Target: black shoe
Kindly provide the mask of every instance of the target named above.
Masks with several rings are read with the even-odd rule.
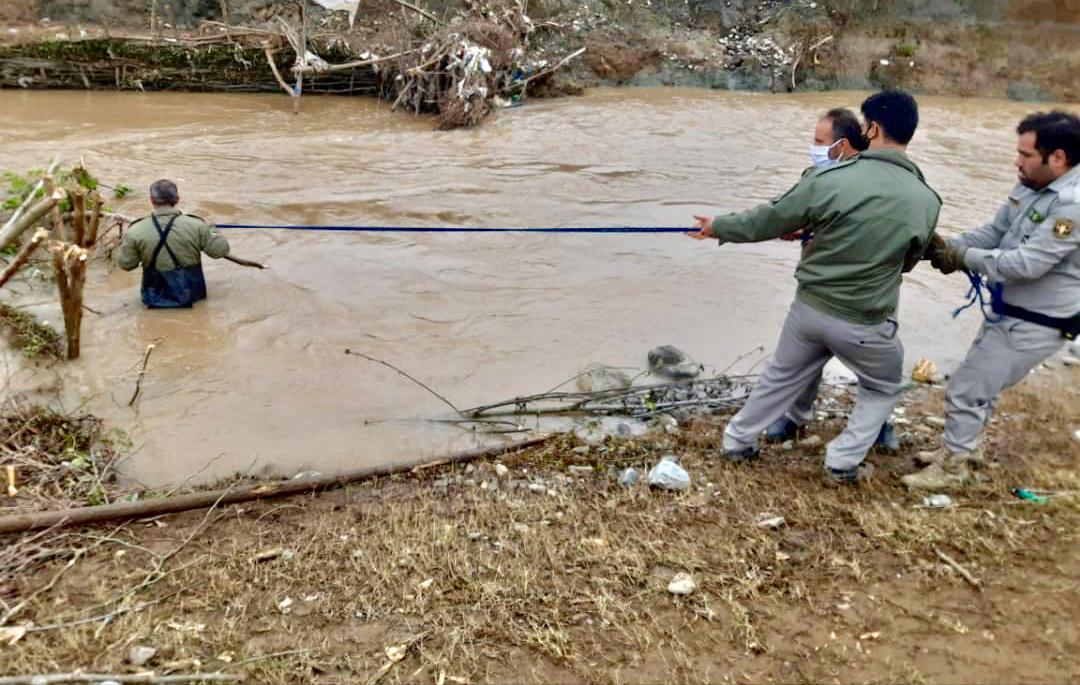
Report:
[[[769,425],[766,429],[766,440],[769,442],[783,442],[795,439],[798,435],[800,430],[800,426],[786,417],[782,417]]]
[[[900,449],[900,445],[899,440],[893,425],[887,422],[882,427],[875,442],[874,447],[880,451],[891,453],[897,453]]]
[[[759,454],[759,450],[757,446],[731,450],[725,449],[721,451],[721,455],[724,460],[733,463],[743,463],[752,461],[758,458]]]
[[[870,479],[873,473],[873,465],[868,463],[863,463],[856,467],[849,469],[837,469],[826,466],[824,472],[824,479],[826,487],[839,487],[857,485]]]

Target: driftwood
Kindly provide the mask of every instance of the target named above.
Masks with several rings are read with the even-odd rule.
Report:
[[[32,253],[44,242],[48,240],[48,232],[43,228],[39,228],[32,238],[19,251],[11,262],[0,275],[0,287],[3,287],[15,274],[19,269],[27,263]]]
[[[224,504],[284,496],[332,488],[348,483],[422,469],[430,466],[465,462],[492,457],[538,445],[548,440],[552,436],[543,436],[508,445],[484,448],[461,452],[436,460],[425,458],[397,464],[365,467],[335,475],[322,475],[284,481],[256,484],[224,490],[191,493],[184,495],[132,502],[117,502],[112,504],[53,511],[26,513],[0,517],[0,534],[62,526],[84,525],[119,519],[142,518]]]

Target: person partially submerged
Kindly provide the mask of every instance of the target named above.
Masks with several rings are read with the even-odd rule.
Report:
[[[205,280],[201,263],[201,253],[216,259],[229,255],[230,247],[226,238],[199,217],[183,213],[175,207],[180,202],[176,183],[163,179],[153,183],[150,188],[151,214],[133,222],[123,237],[116,258],[117,265],[128,272],[141,265],[143,269],[141,293],[143,303],[149,308],[186,308],[207,297]]]

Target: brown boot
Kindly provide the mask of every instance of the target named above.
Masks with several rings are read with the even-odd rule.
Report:
[[[966,462],[948,460],[943,463],[932,463],[916,473],[906,475],[901,478],[901,482],[910,489],[919,490],[943,490],[961,488],[974,482],[975,479],[968,468]]]
[[[947,462],[960,463],[978,469],[986,463],[981,448],[971,452],[950,453],[946,448],[942,447],[935,450],[918,452],[914,458],[916,465],[925,466],[936,464],[941,465]]]

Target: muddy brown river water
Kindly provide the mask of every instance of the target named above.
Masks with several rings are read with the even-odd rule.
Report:
[[[146,311],[139,302],[138,275],[98,265],[90,273],[85,302],[99,313],[84,318],[82,360],[50,370],[28,370],[7,351],[5,394],[64,381],[61,396],[68,409],[83,406],[130,433],[136,448],[125,469],[148,486],[218,476],[249,468],[288,474],[313,468],[324,472],[474,446],[477,438],[460,429],[421,420],[446,416],[445,404],[387,368],[342,353],[350,347],[403,368],[463,407],[546,390],[593,362],[643,368],[648,348],[671,343],[718,369],[760,344],[771,350],[794,289],[798,245],[778,242],[718,248],[677,235],[621,235],[333,233],[248,230],[227,232],[235,254],[270,265],[261,272],[214,260],[205,264],[211,299],[188,311]],[[857,107],[864,93],[834,93],[782,96],[672,89],[598,90],[580,98],[533,102],[500,114],[477,131],[435,132],[430,123],[366,99],[305,98],[301,117],[292,116],[287,98],[275,96],[0,91],[0,170],[44,167],[55,152],[79,157],[102,179],[138,189],[114,206],[123,213],[144,213],[148,183],[165,176],[179,183],[183,209],[219,222],[431,226],[685,225],[695,213],[749,208],[786,190],[806,165],[811,128],[821,112],[836,105]],[[910,152],[944,200],[942,231],[964,230],[988,219],[1013,183],[1013,126],[1032,107],[1011,102],[923,98],[923,123]],[[959,361],[979,321],[975,311],[951,320],[967,289],[963,278],[946,278],[924,266],[905,278],[900,317],[908,364],[925,355],[948,371]],[[42,281],[5,292],[46,320],[60,320],[52,287]],[[157,341],[137,411],[127,407],[144,349]]]

